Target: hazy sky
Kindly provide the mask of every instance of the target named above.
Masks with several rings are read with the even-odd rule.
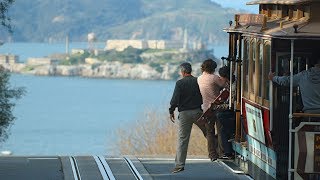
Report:
[[[217,3],[222,5],[220,6],[227,7],[238,9],[243,9],[248,11],[252,13],[257,13],[258,11],[258,5],[246,5],[246,3],[251,1],[253,0],[210,0],[215,2]]]

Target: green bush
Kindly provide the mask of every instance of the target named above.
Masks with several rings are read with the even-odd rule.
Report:
[[[34,70],[34,66],[32,66],[28,65],[30,66],[25,66],[23,69],[24,72],[26,72]]]
[[[59,62],[59,65],[72,65],[83,64],[85,63],[85,59],[91,56],[91,54],[87,51],[86,50],[83,54],[79,54],[81,53],[71,55],[68,59],[63,60]]]
[[[118,61],[124,63],[142,63],[142,60],[140,56],[143,52],[144,50],[134,48],[130,46],[129,47],[123,50],[124,51],[109,50],[102,54],[98,56],[98,59],[102,60],[113,61]]]
[[[10,125],[12,124],[15,118],[12,113],[13,107],[14,109],[15,104],[13,101],[14,99],[18,99],[22,97],[22,96],[25,92],[25,88],[11,88],[10,83],[10,75],[8,71],[6,70],[1,66],[0,67],[0,142],[2,142],[6,140],[8,136],[9,130]]]
[[[161,64],[153,62],[152,62],[148,64],[158,72],[161,73],[163,72],[163,66],[162,68]]]

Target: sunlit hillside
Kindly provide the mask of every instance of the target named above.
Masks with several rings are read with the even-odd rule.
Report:
[[[221,6],[209,0],[188,0],[184,1],[178,0],[137,0],[133,1],[121,0],[98,0],[94,1],[82,0],[72,1],[74,0],[22,0],[14,3],[9,12],[14,28],[13,41],[62,42],[68,34],[71,41],[87,41],[87,33],[94,32],[100,42],[109,39],[156,39],[179,40],[183,39],[183,33],[186,29],[188,33],[188,39],[218,44],[226,41],[226,34],[222,30],[233,17],[235,10],[222,8]],[[2,30],[0,38],[6,41],[9,35]]]

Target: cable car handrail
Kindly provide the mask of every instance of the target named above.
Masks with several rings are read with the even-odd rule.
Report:
[[[293,113],[293,117],[320,117],[320,114],[316,114],[304,113]]]

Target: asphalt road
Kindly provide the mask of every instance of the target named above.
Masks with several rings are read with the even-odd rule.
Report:
[[[46,157],[24,156],[0,156],[0,179],[3,180],[82,180],[102,180],[109,179],[130,180],[141,179],[148,180],[155,179],[153,180],[188,179],[192,180],[207,179],[228,179],[233,180],[237,179],[242,180],[250,178],[244,174],[238,169],[232,170],[233,163],[230,161],[223,162],[223,161],[212,162],[207,159],[187,159],[185,170],[178,173],[172,174],[171,171],[174,166],[174,159],[164,158],[147,158],[125,157],[91,156],[50,156]]]

